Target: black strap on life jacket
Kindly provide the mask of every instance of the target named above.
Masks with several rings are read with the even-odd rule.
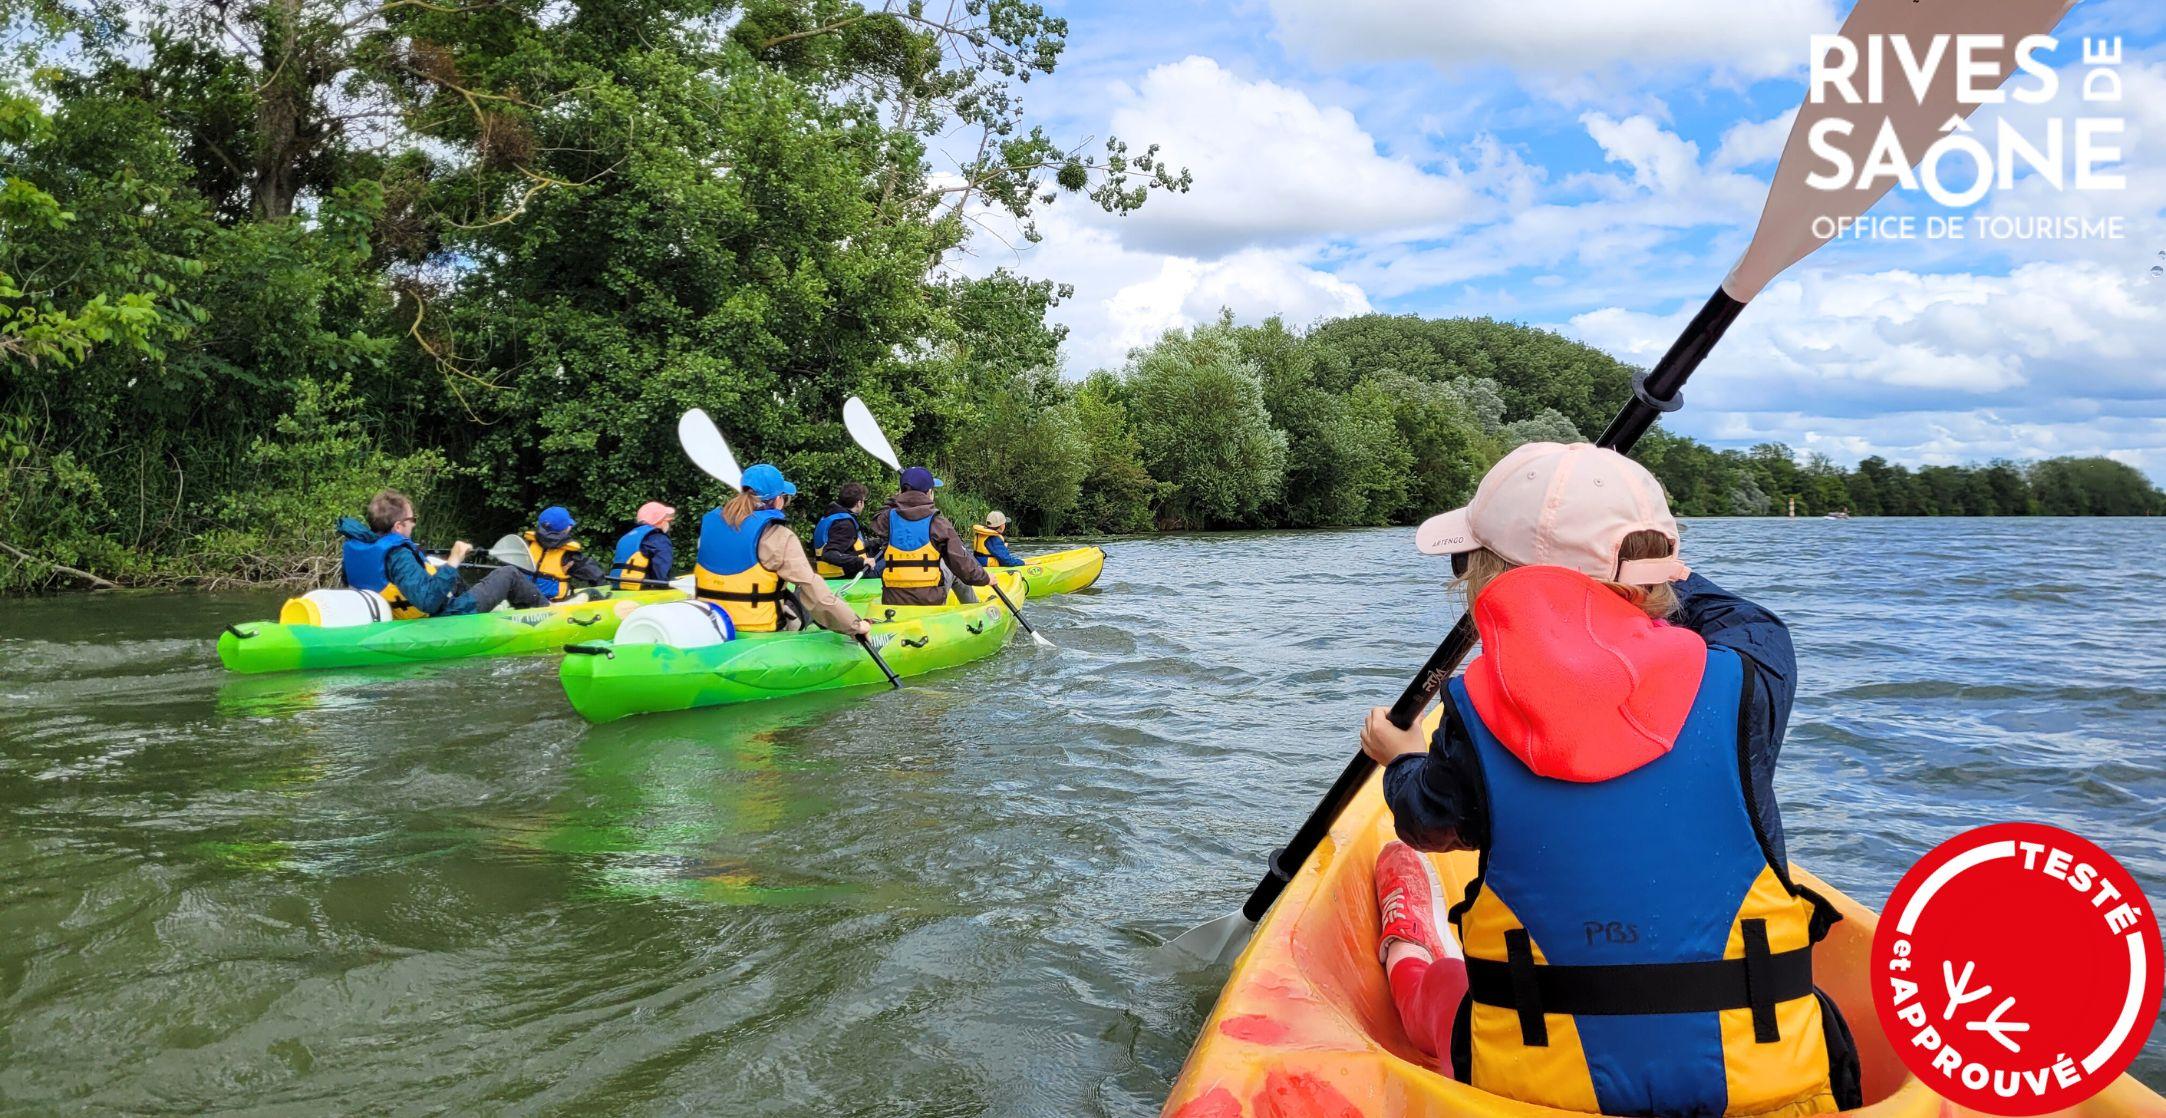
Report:
[[[1467,958],[1468,998],[1476,1003],[1517,1011],[1524,1045],[1539,1047],[1548,1045],[1544,1014],[1612,1016],[1701,1013],[1747,1008],[1753,1011],[1756,1043],[1774,1043],[1780,1039],[1775,1013],[1778,1004],[1813,994],[1810,947],[1775,953],[1769,950],[1765,920],[1753,919],[1740,922],[1745,958],[1685,963],[1608,965],[1535,964],[1525,928],[1505,932],[1506,961]]]
[[[705,588],[695,588],[696,597],[703,600],[737,602],[759,605],[769,603],[780,603],[789,596],[785,588],[779,585],[772,591],[728,591]]]
[[[886,563],[887,567],[939,567],[942,561],[937,553],[931,558],[921,558],[893,557],[887,559]]]

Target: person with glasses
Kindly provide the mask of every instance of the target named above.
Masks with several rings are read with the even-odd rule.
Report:
[[[337,528],[344,541],[342,548],[342,573],[346,587],[378,592],[392,605],[394,618],[405,619],[486,612],[507,601],[515,608],[535,608],[548,603],[529,574],[515,567],[500,567],[466,590],[458,570],[473,548],[467,541],[457,541],[442,560],[431,559],[411,539],[419,518],[412,500],[396,490],[385,489],[374,495],[367,504],[366,522],[349,516],[341,519]]]

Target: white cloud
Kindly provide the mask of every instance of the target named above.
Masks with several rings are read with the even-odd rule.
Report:
[[[1284,244],[1322,237],[1340,238],[1452,222],[1476,204],[1476,192],[1455,174],[1434,174],[1409,161],[1379,153],[1377,141],[1343,108],[1318,105],[1304,92],[1267,81],[1248,81],[1202,56],[1152,68],[1135,88],[1117,87],[1111,132],[1161,144],[1172,162],[1195,173],[1195,187],[1186,195],[1161,195],[1119,225],[1123,242],[1139,247],[1207,258],[1259,244]]]
[[[1626,164],[1633,170],[1633,184],[1653,194],[1676,194],[1692,185],[1700,172],[1698,145],[1667,130],[1647,115],[1636,115],[1624,120],[1615,120],[1600,112],[1582,114],[1580,121],[1611,162]]]
[[[1103,301],[1108,328],[1100,355],[1092,358],[1089,345],[1071,345],[1075,369],[1115,364],[1110,356],[1150,342],[1167,329],[1192,325],[1214,318],[1223,307],[1233,310],[1238,318],[1252,321],[1279,314],[1298,327],[1319,318],[1366,313],[1372,308],[1360,288],[1306,265],[1293,255],[1252,249],[1214,262],[1178,257],[1166,257],[1156,275],[1118,289]]]
[[[1798,111],[1794,108],[1776,117],[1758,122],[1747,121],[1734,125],[1725,132],[1712,162],[1713,167],[1723,169],[1736,169],[1764,164],[1773,164],[1779,159]]]
[[[1071,330],[1062,357],[1070,375],[1121,365],[1129,349],[1153,342],[1164,330],[1211,321],[1225,307],[1247,322],[1278,314],[1293,324],[1369,312],[1371,304],[1359,286],[1313,266],[1306,249],[1250,248],[1212,259],[1133,248],[1124,243],[1101,217],[1071,203],[1047,208],[1039,217],[1042,243],[992,251],[954,261],[955,268],[978,275],[1000,266],[1074,285],[1074,294],[1049,316]]]
[[[1775,284],[1754,301],[1690,385],[1681,429],[1730,441],[1778,440],[1852,460],[1866,453],[1883,453],[1899,460],[1937,462],[2116,451],[2156,473],[2166,465],[2166,409],[2166,286],[2087,262],[2045,262],[2023,265],[2007,275],[1807,272]],[[1693,308],[1659,316],[1610,306],[1575,316],[1562,330],[1633,363],[1650,364],[1671,343]]]
[[[1683,63],[1747,77],[1768,77],[1802,67],[1810,34],[1833,31],[1839,24],[1830,0],[1631,0],[1548,0],[1542,3],[1482,3],[1471,0],[1268,0],[1280,42],[1330,64],[1390,60],[1424,60],[1449,68],[1500,63],[1526,73],[1575,76],[1613,67],[1640,69]]]
[[[1571,284],[1557,290],[1557,298],[1587,302],[1607,297],[1646,296],[1650,277],[1677,270],[1677,239],[1695,229],[1710,228],[1741,237],[1756,218],[1765,196],[1765,183],[1751,175],[1701,159],[1699,146],[1642,114],[1619,119],[1592,111],[1579,118],[1589,136],[1624,173],[1581,173],[1549,186],[1547,202],[1540,191],[1526,190],[1466,231],[1441,241],[1371,243],[1338,270],[1370,292],[1389,297],[1509,275],[1524,269],[1563,267],[1573,273]],[[1728,259],[1712,265],[1703,262],[1688,286],[1712,289]],[[1498,181],[1524,185],[1542,181],[1522,171],[1509,178],[1500,172],[1515,160],[1486,159]]]

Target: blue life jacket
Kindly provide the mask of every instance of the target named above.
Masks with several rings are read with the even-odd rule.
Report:
[[[1835,1110],[1830,1055],[1849,1051],[1840,1015],[1812,986],[1811,947],[1838,917],[1824,900],[1790,882],[1787,866],[1773,864],[1751,804],[1739,743],[1744,666],[1735,651],[1710,646],[1699,689],[1670,751],[1619,776],[1586,782],[1538,776],[1483,723],[1461,677],[1449,683],[1450,701],[1475,746],[1488,799],[1492,835],[1477,883],[1452,911],[1468,961],[1469,990],[1454,1031],[1455,1067],[1475,1087],[1520,1101],[1590,1113],[1712,1116]]]
[[[911,520],[905,517],[897,510],[890,510],[888,517],[889,534],[888,538],[890,547],[899,552],[914,552],[927,547],[934,518],[929,516],[921,520]]]
[[[695,567],[695,592],[698,598],[721,603],[733,619],[737,630],[747,632],[774,632],[780,624],[779,604],[785,596],[780,576],[761,567],[757,552],[759,539],[770,527],[783,521],[785,513],[775,508],[753,511],[738,527],[732,528],[717,508],[702,517]]]
[[[815,527],[812,540],[815,551],[825,549],[832,524],[838,520],[847,519],[857,524],[855,516],[846,510],[830,514],[818,521]]]
[[[342,577],[347,587],[383,593],[391,586],[387,571],[388,557],[392,551],[403,548],[411,551],[417,560],[428,566],[428,560],[420,548],[404,535],[392,532],[378,535],[372,542],[363,542],[347,537],[342,544]]]

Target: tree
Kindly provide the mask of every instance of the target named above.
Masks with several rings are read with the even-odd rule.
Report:
[[[1246,523],[1280,494],[1286,467],[1287,435],[1271,424],[1257,367],[1242,358],[1232,325],[1224,320],[1189,332],[1169,331],[1156,343],[1131,355],[1125,374],[1131,419],[1146,470],[1168,487],[1160,492],[1159,522],[1173,526],[1206,527]]]
[[[1075,508],[1091,468],[1091,447],[1074,408],[1061,389],[1056,372],[1040,368],[992,391],[978,421],[963,428],[948,456],[950,481],[1016,517],[1019,531],[1054,531]]]
[[[1079,529],[1116,533],[1145,532],[1153,527],[1153,512],[1161,487],[1142,465],[1142,451],[1129,427],[1126,389],[1114,374],[1102,371],[1091,374],[1076,390],[1072,402],[1079,429],[1088,444],[1089,464],[1072,517]]]
[[[1242,358],[1257,367],[1271,423],[1287,433],[1287,469],[1284,502],[1272,519],[1292,527],[1387,523],[1404,502],[1414,458],[1401,441],[1394,422],[1395,402],[1365,384],[1349,387],[1346,368],[1319,363],[1317,350],[1274,318],[1257,327],[1231,327]]]
[[[2121,462],[2102,457],[2065,457],[2044,460],[2032,465],[2027,474],[2041,514],[2049,515],[2137,516],[2166,514],[2166,498],[2142,473]]]
[[[1380,398],[1392,402],[1392,419],[1413,461],[1401,505],[1390,514],[1395,522],[1414,522],[1441,510],[1462,506],[1470,499],[1481,475],[1503,453],[1499,441],[1484,431],[1482,423],[1465,402],[1465,396],[1452,385],[1420,381],[1395,371],[1374,375],[1365,385]]]

